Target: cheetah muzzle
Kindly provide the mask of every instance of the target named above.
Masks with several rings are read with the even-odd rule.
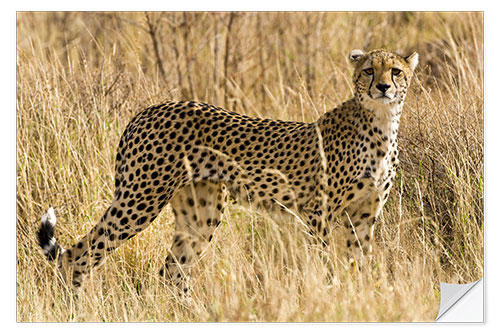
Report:
[[[267,210],[282,209],[293,211],[324,244],[328,243],[328,233],[339,220],[347,232],[347,247],[352,248],[353,259],[371,255],[374,226],[391,188],[398,160],[397,135],[403,104],[418,58],[416,53],[403,57],[395,53],[377,49],[368,53],[354,49],[348,56],[354,70],[355,95],[314,122],[309,123],[253,118],[204,103],[192,102],[168,102],[149,107],[133,117],[121,137],[116,158],[114,199],[100,220],[89,233],[69,249],[64,250],[54,238],[55,214],[51,209],[44,217],[37,238],[48,260],[58,258],[58,265],[76,292],[90,269],[103,263],[108,254],[151,224],[166,204],[170,203],[175,215],[175,231],[170,253],[161,272],[183,293],[189,293],[190,268],[207,246],[221,220],[228,194]]]

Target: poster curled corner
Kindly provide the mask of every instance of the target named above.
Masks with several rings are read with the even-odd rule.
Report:
[[[435,320],[437,322],[484,322],[484,308],[483,277],[479,280],[468,284],[456,284],[440,283],[441,294],[440,307],[439,312]]]

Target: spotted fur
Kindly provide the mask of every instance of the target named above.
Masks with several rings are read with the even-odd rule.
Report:
[[[103,263],[108,254],[151,224],[167,203],[171,203],[176,221],[171,250],[160,273],[174,283],[182,293],[189,293],[189,278],[192,265],[200,256],[211,240],[214,232],[221,221],[228,194],[267,210],[286,207],[302,219],[324,244],[328,243],[328,234],[339,218],[347,232],[347,247],[354,248],[353,257],[368,255],[372,252],[373,231],[378,216],[389,194],[398,161],[396,140],[403,103],[418,57],[415,53],[405,58],[395,53],[379,50],[368,52],[353,50],[349,57],[354,67],[355,96],[322,116],[315,122],[309,123],[253,118],[204,103],[194,102],[167,102],[146,108],[131,120],[121,137],[116,158],[114,199],[97,225],[70,249],[63,251],[53,237],[53,224],[42,223],[41,234],[40,244],[51,256],[59,253],[59,268],[77,290],[90,269]]]

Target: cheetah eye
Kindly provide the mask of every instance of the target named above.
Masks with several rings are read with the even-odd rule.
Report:
[[[393,68],[392,71],[392,75],[395,75],[396,76],[400,74],[401,72],[401,70],[397,68]]]
[[[373,68],[366,68],[368,69],[364,69],[363,72],[368,75],[373,75],[374,73],[374,72]]]

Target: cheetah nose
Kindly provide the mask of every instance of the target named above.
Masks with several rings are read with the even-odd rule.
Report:
[[[385,93],[390,87],[390,85],[388,84],[380,83],[376,85],[376,88],[382,92],[383,93]]]

